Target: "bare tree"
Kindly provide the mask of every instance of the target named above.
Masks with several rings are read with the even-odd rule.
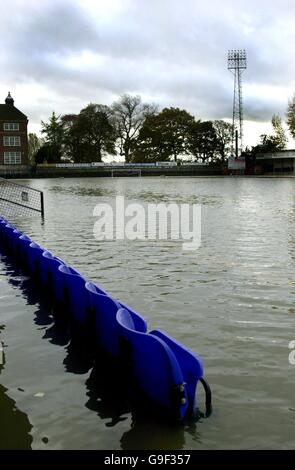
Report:
[[[117,143],[120,155],[124,155],[126,162],[130,162],[132,150],[136,138],[147,116],[155,113],[157,109],[156,105],[143,103],[140,96],[132,96],[124,93],[119,100],[113,103],[111,107],[112,111],[112,122],[116,130],[117,138]]]
[[[35,163],[35,156],[37,152],[44,144],[44,139],[42,138],[37,136],[37,134],[33,133],[29,133],[28,138],[28,153],[29,161],[31,165]]]

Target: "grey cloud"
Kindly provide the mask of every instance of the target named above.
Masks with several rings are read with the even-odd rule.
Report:
[[[248,56],[248,69],[244,76],[244,81],[262,88],[266,85],[286,87],[286,97],[251,94],[251,86],[244,95],[245,115],[249,120],[260,121],[269,120],[274,112],[284,113],[288,98],[287,89],[294,86],[295,64],[292,60],[294,56],[294,35],[290,20],[295,12],[295,6],[292,1],[258,1],[230,0],[223,2],[215,0],[208,2],[189,0],[181,2],[174,0],[155,0],[129,1],[116,18],[107,20],[93,15],[76,1],[58,0],[36,2],[4,1],[0,5],[3,22],[1,53],[0,61],[2,70],[6,70],[5,83],[11,83],[11,88],[20,83],[40,83],[57,94],[56,108],[68,112],[73,111],[68,106],[86,105],[89,100],[108,103],[114,97],[126,92],[144,94],[155,98],[161,106],[175,105],[186,108],[201,119],[231,118],[233,79],[226,66],[227,50],[233,48],[246,48]],[[88,50],[104,58],[103,62],[93,60],[92,66],[69,67],[65,60],[69,54],[74,56]],[[26,112],[37,121],[47,107],[55,104],[44,101]],[[14,16],[10,13],[12,3],[17,3],[18,13]],[[93,1],[93,11],[99,5]],[[10,11],[4,4],[10,5]]]
[[[13,17],[7,20],[6,27],[6,33],[9,38],[9,42],[17,49],[17,53],[22,54],[32,55],[40,58],[42,55],[55,52],[75,51],[82,50],[97,39],[97,34],[95,26],[88,15],[77,5],[74,2],[66,0],[62,1],[54,0],[41,2],[42,7],[36,11],[30,11],[30,7],[24,7],[24,15],[15,26],[12,30]]]

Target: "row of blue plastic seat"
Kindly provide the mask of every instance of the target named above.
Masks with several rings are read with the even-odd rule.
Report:
[[[92,324],[95,328],[95,340],[99,348],[108,354],[116,358],[120,358],[129,351],[128,359],[138,386],[145,396],[153,403],[179,418],[189,417],[193,416],[196,408],[196,394],[197,384],[200,379],[204,386],[202,361],[199,356],[163,332],[158,330],[147,332],[147,322],[141,315],[119,301],[114,299],[99,286],[86,279],[83,275],[47,250],[31,240],[29,236],[19,231],[5,219],[0,218],[0,242],[2,247],[9,252],[20,265],[26,266],[30,274],[36,278],[45,290],[50,286],[55,301],[60,304],[66,301],[71,319],[78,329],[83,329]],[[207,402],[211,400],[211,394],[207,386]]]

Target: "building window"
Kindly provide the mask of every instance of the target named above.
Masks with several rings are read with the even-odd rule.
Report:
[[[21,164],[21,152],[4,152],[4,164],[11,165],[17,164]]]
[[[19,123],[4,123],[4,130],[7,131],[19,131]]]
[[[4,136],[3,139],[3,145],[6,146],[19,146],[21,145],[21,141],[20,136]]]

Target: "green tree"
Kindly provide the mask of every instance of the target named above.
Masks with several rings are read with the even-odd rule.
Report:
[[[287,117],[287,124],[290,132],[293,138],[295,138],[295,94],[292,99],[288,104],[288,107],[286,115]]]
[[[81,150],[80,147],[80,134],[76,131],[78,116],[77,114],[67,114],[61,116],[61,121],[63,125],[63,156],[70,161],[74,161],[79,162],[79,155]]]
[[[35,158],[36,154],[39,149],[44,143],[44,139],[41,138],[36,135],[38,134],[33,133],[29,133],[28,136],[28,152],[29,162],[31,165],[35,163]]]
[[[282,121],[279,115],[273,115],[272,119],[273,135],[271,137],[273,141],[276,146],[277,150],[283,150],[286,148],[288,140],[284,128],[283,130]]]
[[[272,137],[265,134],[261,134],[263,135],[260,135],[260,142],[255,146],[253,146],[251,150],[253,154],[261,153],[270,152],[276,151],[277,149],[275,144],[271,138]]]
[[[215,129],[213,125],[212,121],[206,121],[202,122],[198,121],[193,124],[191,128],[190,143],[190,153],[194,155],[196,159],[203,162],[208,161],[213,161],[217,146],[217,138]]]
[[[112,122],[116,130],[117,144],[119,149],[119,153],[125,157],[125,161],[128,162],[132,160],[132,152],[135,147],[135,141],[146,117],[151,114],[155,113],[156,109],[155,105],[143,103],[140,96],[132,96],[124,93],[119,100],[113,103],[111,107],[112,111]]]
[[[160,115],[154,114],[147,116],[139,132],[138,136],[134,142],[134,148],[132,148],[132,162],[146,162],[169,161],[170,157],[170,151],[167,145],[167,141],[163,132],[163,123]]]
[[[258,145],[252,147],[252,153],[256,154],[259,153],[273,152],[283,150],[286,148],[287,142],[287,138],[284,130],[282,124],[281,118],[277,115],[273,115],[272,120],[273,134],[269,135],[263,134],[260,137],[260,141]]]
[[[64,133],[63,124],[59,116],[57,117],[53,111],[48,123],[41,121],[41,133],[45,135],[45,145],[40,148],[41,154],[48,163],[55,163],[60,161],[62,156],[62,150],[64,139]],[[37,157],[40,158],[40,155]]]
[[[231,149],[233,129],[233,125],[222,120],[213,120],[213,125],[216,135],[216,155],[220,157],[220,161],[224,163]]]
[[[160,113],[153,115],[147,117],[144,123],[137,139],[136,156],[140,153],[147,156],[146,160],[153,161],[166,161],[172,158],[177,161],[178,157],[189,152],[190,134],[192,125],[195,121],[193,116],[186,111],[178,108],[164,108]]]
[[[72,114],[68,114],[61,117],[64,133],[64,155],[76,162],[84,162],[101,161],[104,154],[115,154],[115,146],[116,136],[115,129],[111,122],[111,113],[109,107],[102,105],[92,103],[80,111],[78,115]]]
[[[60,119],[60,116],[57,117],[53,111],[48,123],[41,121],[41,128],[42,126],[41,133],[46,135],[45,136],[45,142],[48,144],[54,145],[57,147],[61,148],[63,141],[64,133],[63,124]]]
[[[107,106],[96,104],[89,104],[87,107],[81,110],[73,130],[75,131],[80,140],[80,144],[82,161],[101,161],[104,154],[114,154],[116,153],[115,148],[116,135],[115,130],[110,118],[110,110]]]
[[[61,159],[61,151],[59,147],[57,145],[53,144],[46,143],[41,147],[39,148],[35,156],[35,161],[37,164],[48,163],[59,163]]]

